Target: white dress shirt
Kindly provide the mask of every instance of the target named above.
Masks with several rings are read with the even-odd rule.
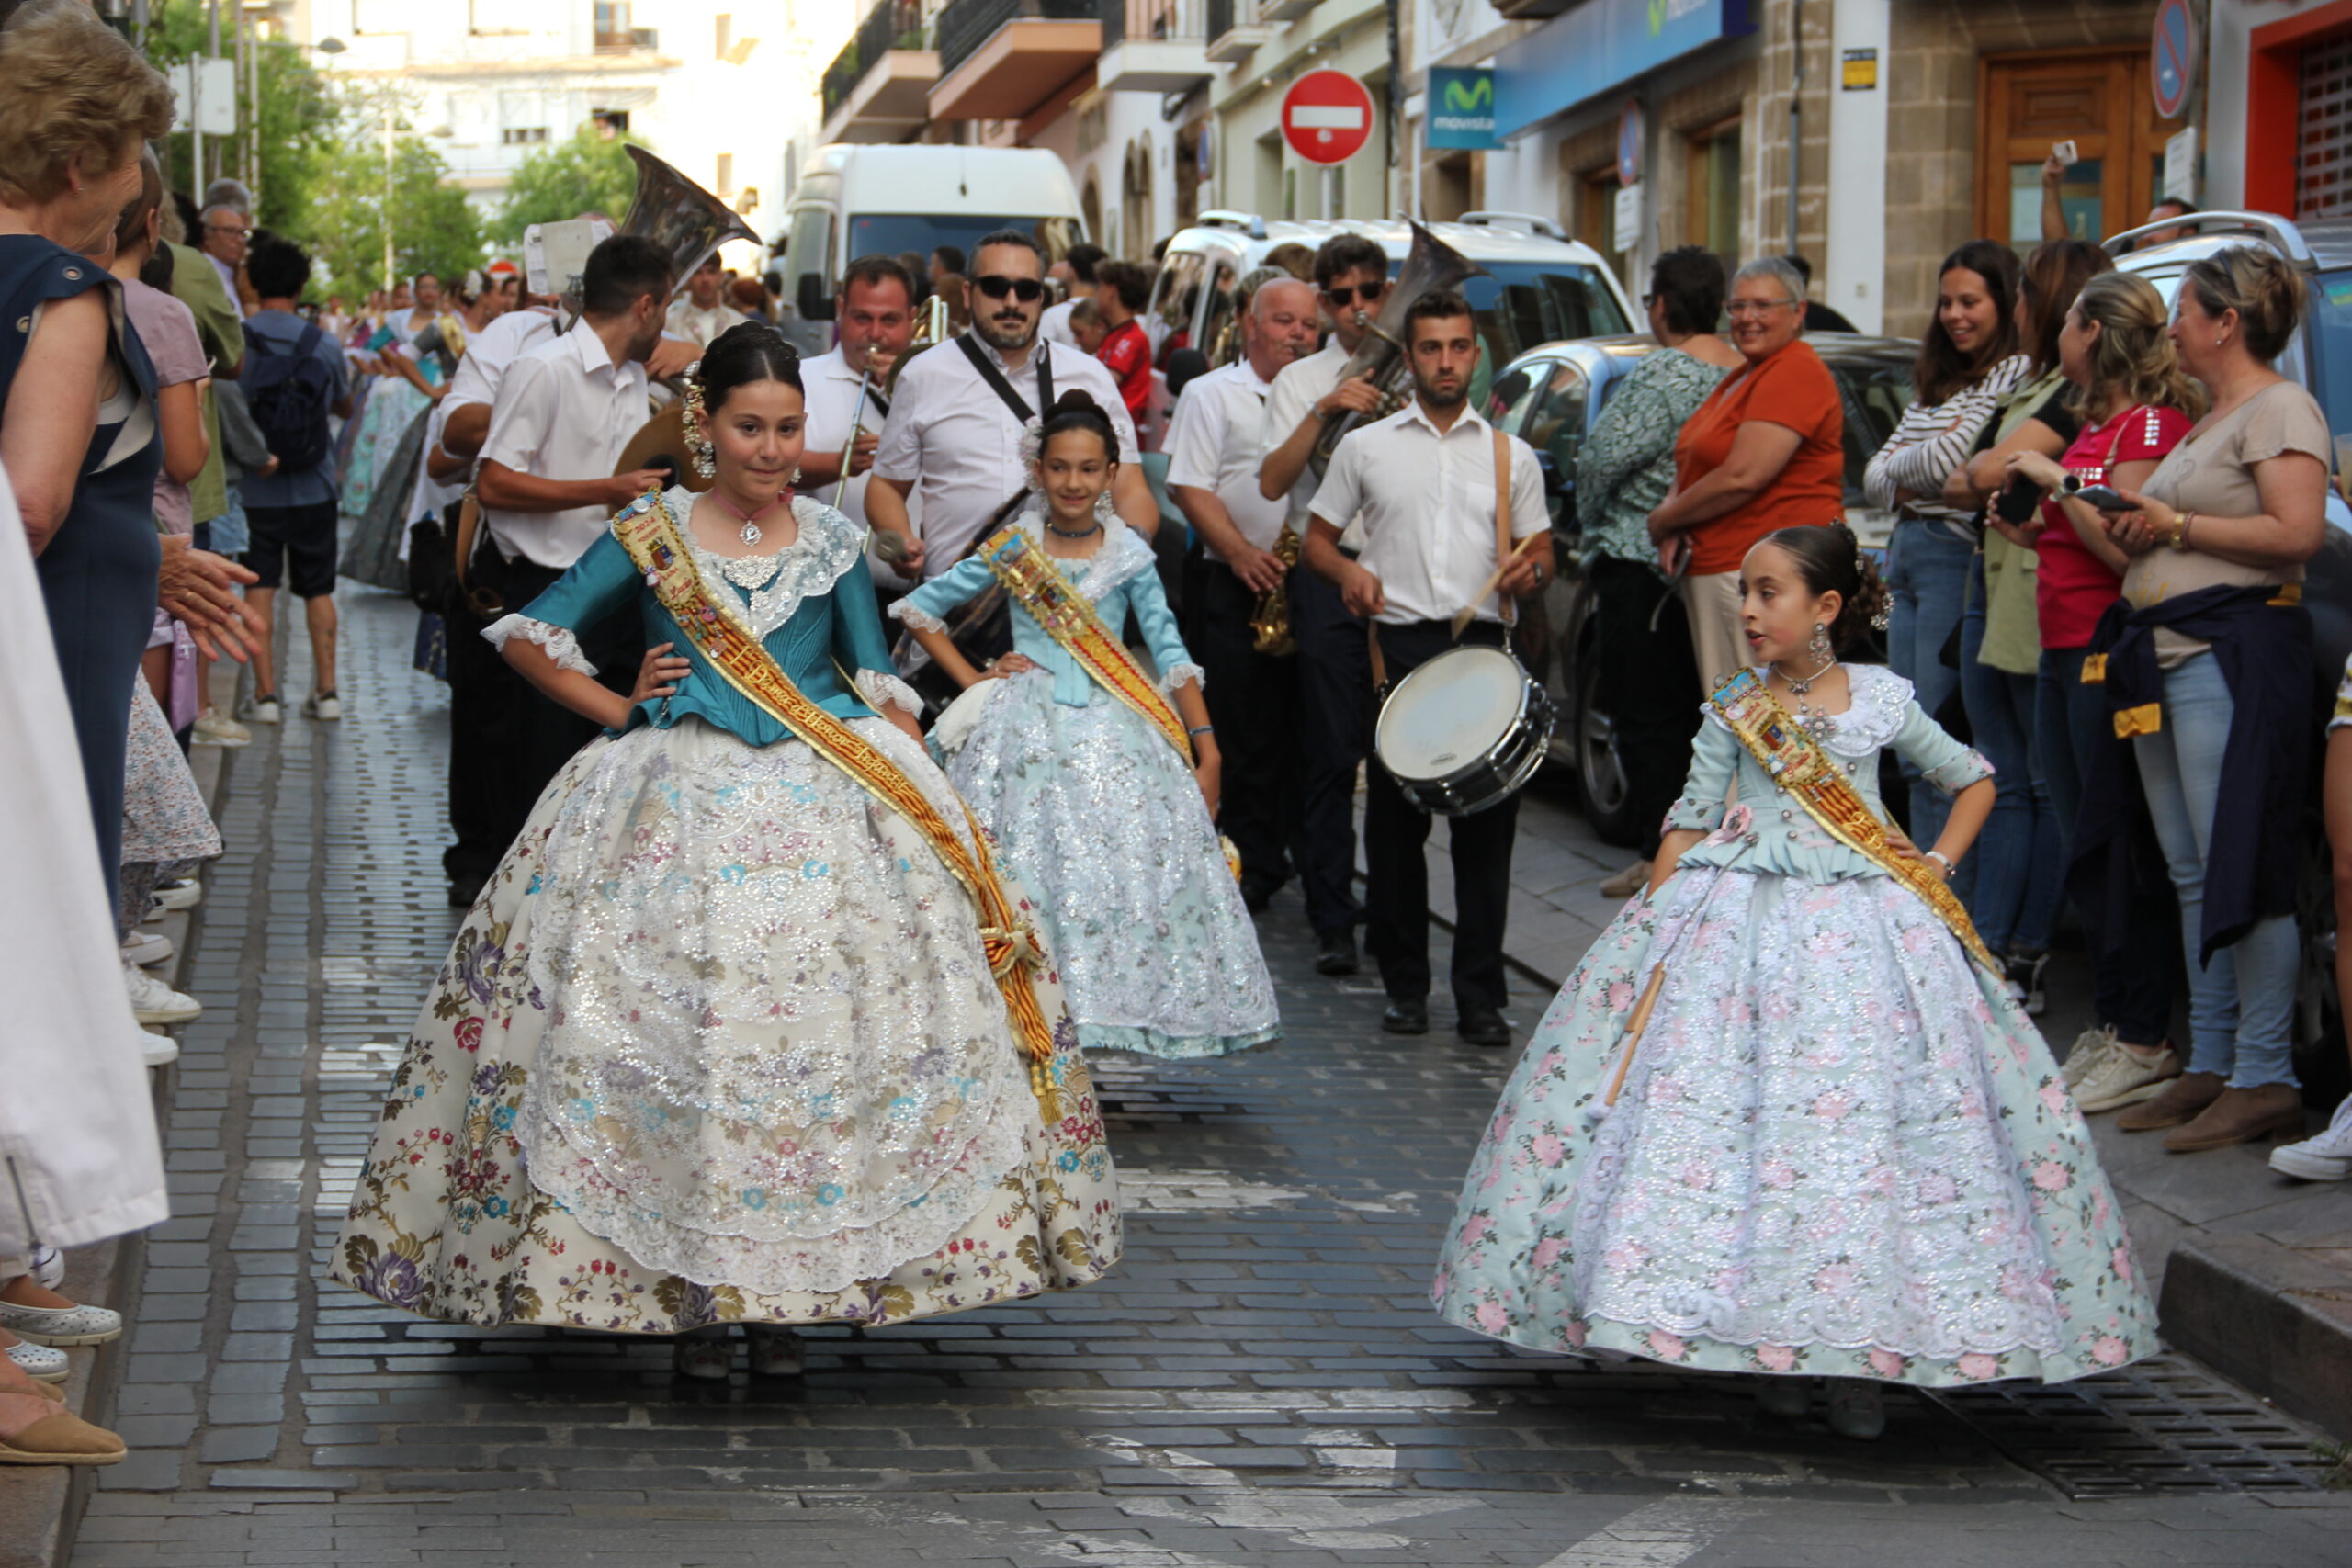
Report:
[[[898,482],[916,481],[922,504],[919,536],[925,543],[924,574],[933,578],[952,569],[998,509],[1028,487],[1020,448],[1023,423],[987,383],[954,341],[939,344],[905,363],[882,434],[873,473]],[[1049,354],[1055,395],[1083,389],[1105,410],[1118,440],[1118,459],[1125,465],[1137,461],[1136,436],[1114,377],[1100,362],[1068,345],[1040,344],[1019,371],[1006,371],[1001,355],[975,339],[1017,394],[1039,413],[1035,354]]]
[[[1040,341],[1057,343],[1074,347],[1079,346],[1069,320],[1081,296],[1073,294],[1071,298],[1047,308],[1041,317],[1038,334]]]
[[[742,313],[722,303],[705,310],[694,306],[689,298],[682,296],[668,307],[665,324],[665,334],[706,347],[727,331],[747,320]]]
[[[468,338],[467,346],[441,404],[446,415],[471,403],[494,404],[504,378],[521,354],[555,334],[553,312],[539,307],[530,307],[507,312]]]
[[[1338,388],[1340,370],[1351,357],[1334,335],[1319,351],[1283,368],[1272,382],[1265,402],[1264,452],[1270,453],[1287,440],[1317,402]],[[1286,497],[1286,519],[1294,531],[1303,539],[1308,531],[1309,504],[1316,493],[1317,480],[1311,465],[1305,468]],[[1348,542],[1352,549],[1358,541],[1351,537]],[[1343,530],[1353,520],[1342,520]]]
[[[520,355],[500,385],[481,457],[520,473],[550,479],[576,480],[611,476],[627,444],[650,418],[644,367],[632,359],[615,366],[602,340],[582,322],[563,335],[549,337]],[[501,551],[554,570],[567,570],[605,532],[614,509],[598,503],[553,512],[516,512],[483,508],[485,520]]]
[[[238,288],[238,267],[227,263],[207,252],[206,255],[221,279],[230,306],[241,321],[245,319],[246,311]]]
[[[1286,501],[1265,499],[1259,491],[1258,477],[1265,445],[1266,406],[1271,387],[1245,358],[1187,382],[1178,401],[1167,446],[1169,464],[1166,483],[1212,490],[1246,541],[1259,548],[1272,550],[1278,541],[1287,513]],[[1204,547],[1209,559],[1224,559],[1213,547]]]
[[[877,382],[866,395],[863,415],[857,414],[862,377],[849,367],[843,353],[839,349],[800,362],[806,404],[805,453],[838,458],[850,440],[853,418],[865,432],[879,435],[886,420],[882,389]],[[860,526],[869,526],[865,500],[873,477],[871,471],[853,477],[837,503],[834,499],[840,481],[830,481],[808,492],[829,505],[835,505]],[[877,581],[888,587],[911,586],[877,558],[869,564]],[[910,495],[908,512],[920,535],[921,494]]]
[[[1442,434],[1415,400],[1395,414],[1352,431],[1341,440],[1311,504],[1312,516],[1339,526],[1361,513],[1364,542],[1359,563],[1381,581],[1385,604],[1377,620],[1388,624],[1448,619],[1464,605],[1498,567],[1495,515],[1494,431],[1468,406]],[[1514,541],[1551,527],[1539,465],[1530,446],[1508,435],[1511,532]],[[1476,607],[1476,619],[1499,621],[1499,594],[1490,594]]]

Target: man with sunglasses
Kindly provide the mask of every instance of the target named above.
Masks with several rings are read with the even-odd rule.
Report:
[[[927,578],[944,572],[960,560],[1001,506],[1028,485],[1021,449],[1023,428],[1063,391],[1082,388],[1107,412],[1117,434],[1119,465],[1112,494],[1120,517],[1148,539],[1158,522],[1157,507],[1138,463],[1136,437],[1116,382],[1104,366],[1073,347],[1037,340],[1045,291],[1045,257],[1035,239],[1020,230],[1001,230],[982,238],[973,254],[967,292],[971,325],[967,333],[908,361],[893,394],[865,498],[867,522],[909,541],[902,572]],[[920,529],[909,514],[908,499],[920,491]]]
[[[1290,572],[1293,626],[1301,689],[1303,771],[1298,867],[1309,920],[1318,941],[1317,971],[1335,977],[1356,974],[1359,966],[1354,931],[1363,911],[1352,888],[1356,852],[1354,797],[1357,771],[1371,749],[1371,728],[1362,710],[1371,679],[1363,621],[1347,610],[1335,585],[1311,571]],[[1279,372],[1267,396],[1260,491],[1266,500],[1284,502],[1289,527],[1303,541],[1309,532],[1308,506],[1318,483],[1308,460],[1327,422],[1351,412],[1368,416],[1378,409],[1377,392],[1364,378],[1341,379],[1341,370],[1366,333],[1355,321],[1359,311],[1376,317],[1388,288],[1388,258],[1377,242],[1345,233],[1327,241],[1316,254],[1312,275],[1322,313],[1333,333],[1323,348]]]

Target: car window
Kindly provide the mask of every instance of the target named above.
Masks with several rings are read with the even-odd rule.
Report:
[[[1587,411],[1592,385],[1581,367],[1573,360],[1561,360],[1554,364],[1521,434],[1530,446],[1551,456],[1561,473],[1573,476],[1587,429]]]
[[[1867,463],[1890,436],[1914,396],[1911,367],[1907,364],[1841,358],[1828,365],[1839,388],[1845,418],[1846,486],[1850,497],[1860,497]]]
[[[1176,347],[1188,346],[1195,312],[1199,305],[1202,282],[1208,273],[1208,258],[1198,253],[1170,253],[1166,259],[1157,282],[1155,295],[1147,310],[1157,317],[1161,328],[1163,355]]]
[[[1465,278],[1460,288],[1476,313],[1481,332],[1497,363],[1507,363],[1523,352],[1548,342],[1619,333],[1630,330],[1622,309],[1597,269],[1572,262],[1508,263],[1484,263],[1489,275]]]
[[[2322,272],[2313,278],[2313,298],[2309,336],[2312,352],[2306,384],[2321,403],[2331,431],[2338,433],[2339,449],[2352,432],[2352,268]],[[2338,464],[2342,467],[2345,455],[2339,450]]]
[[[1523,434],[1522,423],[1538,390],[1547,382],[1551,362],[1539,360],[1514,367],[1495,380],[1486,403],[1489,423],[1510,434]]]

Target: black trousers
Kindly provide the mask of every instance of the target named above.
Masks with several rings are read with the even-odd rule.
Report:
[[[600,727],[542,694],[507,664],[469,616],[452,615],[447,641],[452,731],[448,808],[456,842],[444,852],[445,874],[454,882],[469,885],[492,874],[547,784],[580,748],[601,733]],[[598,671],[598,682],[622,694],[634,688],[645,649],[640,618],[631,609],[576,633],[582,655]],[[496,576],[507,608],[517,612],[563,574],[527,561],[502,562],[485,534],[471,573],[478,583]]]
[[[1364,833],[1367,871],[1367,948],[1379,965],[1385,988],[1393,999],[1425,999],[1430,989],[1426,846],[1431,818],[1408,803],[1387,771],[1376,761],[1368,770]],[[1450,979],[1457,1006],[1500,1008],[1507,998],[1503,950],[1518,802],[1517,795],[1473,816],[1449,818],[1449,835],[1454,883],[1455,936]],[[1428,621],[1377,627],[1386,676],[1391,684],[1454,645],[1448,622]],[[1504,628],[1494,623],[1476,622],[1464,633],[1463,643],[1503,647]]]
[[[1224,762],[1219,826],[1240,852],[1245,884],[1271,892],[1290,878],[1295,861],[1304,861],[1301,717],[1303,705],[1295,656],[1270,657],[1255,650],[1250,623],[1258,595],[1225,564],[1204,559],[1193,575],[1186,644],[1205,672],[1204,696]]]
[[[1302,567],[1290,573],[1293,626],[1298,649],[1295,660],[1301,696],[1303,758],[1299,872],[1310,922],[1319,938],[1351,930],[1363,915],[1353,886],[1356,843],[1354,797],[1358,768],[1370,753],[1375,713],[1363,622],[1348,612],[1336,586]]]
[[[1600,685],[1614,724],[1628,788],[1628,808],[1643,830],[1643,858],[1654,858],[1659,849],[1663,817],[1678,796],[1688,774],[1703,693],[1682,601],[1656,571],[1638,562],[1598,555],[1589,568],[1597,604]]]

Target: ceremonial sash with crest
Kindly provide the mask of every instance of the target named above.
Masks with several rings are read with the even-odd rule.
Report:
[[[1193,758],[1185,725],[1159,689],[1102,619],[1086,595],[1034,546],[1023,530],[1012,525],[982,543],[978,553],[1012,598],[1066,650],[1092,680],[1157,728],[1190,766]]]
[[[971,897],[979,919],[984,951],[1019,1039],[1031,1059],[1032,1088],[1042,1102],[1054,1098],[1042,1069],[1053,1052],[1053,1034],[1026,972],[1043,961],[1043,950],[1029,924],[1012,908],[997,877],[987,839],[966,812],[973,846],[970,850],[910,780],[878,750],[802,693],[734,612],[716,602],[705,584],[659,491],[648,491],[615,516],[613,530],[666,611],[706,660],[737,690],[917,829]]]
[[[1966,911],[1940,874],[1926,860],[1899,857],[1889,843],[1884,828],[1841,768],[1788,711],[1753,671],[1743,670],[1722,683],[1709,696],[1715,712],[1774,782],[1801,804],[1810,817],[1841,843],[1861,854],[1921,897],[1952,931],[1972,958],[1997,976],[2004,972],[1979,937]]]

